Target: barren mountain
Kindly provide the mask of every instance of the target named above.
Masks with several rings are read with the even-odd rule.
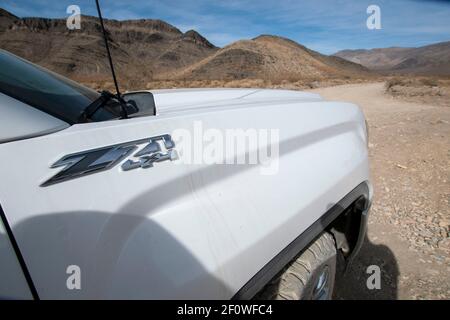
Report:
[[[219,50],[215,53],[195,64],[173,74],[176,78],[209,79],[240,79],[249,78],[272,79],[290,79],[294,80],[305,79],[360,76],[368,73],[367,69],[359,65],[337,57],[326,56],[311,50],[291,40],[285,38],[267,35],[263,35],[251,40],[243,40],[235,42]]]
[[[384,72],[401,73],[408,73],[428,75],[450,75],[450,41],[416,48],[397,48],[397,47],[366,50],[344,50],[338,52],[334,55],[356,63],[360,63],[370,69]]]
[[[247,78],[277,80],[294,80],[360,77],[369,73],[366,68],[338,57],[322,55],[288,39],[265,35],[249,40],[238,41],[221,49],[217,48],[193,29],[184,33],[175,27],[161,20],[142,19],[121,21],[113,20],[105,20],[113,58],[119,78],[122,82],[141,84],[153,80],[177,79],[194,80],[231,80]],[[86,83],[110,79],[110,71],[98,18],[87,16],[81,16],[81,30],[68,30],[65,19],[27,18],[19,18],[1,8],[0,15],[0,47],[64,75]]]
[[[106,78],[110,77],[104,45],[98,18],[87,16],[81,16],[81,30],[68,30],[65,19],[25,18],[20,19],[2,9],[0,13],[0,47],[27,59],[70,77],[77,79],[92,78]],[[195,31],[190,31],[183,33],[172,25],[159,20],[142,19],[125,21],[105,20],[105,25],[108,32],[113,58],[119,75],[131,80],[135,77],[144,75],[148,80],[155,74],[183,67],[199,61],[215,52],[217,48]]]
[[[1,8],[0,9],[0,32],[6,28],[10,25],[14,23],[15,21],[20,19],[7,11]]]

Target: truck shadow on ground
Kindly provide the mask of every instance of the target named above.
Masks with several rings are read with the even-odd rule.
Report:
[[[363,300],[396,300],[398,297],[398,288],[399,268],[395,257],[391,249],[384,245],[377,245],[372,243],[366,236],[359,253],[344,274],[344,270],[339,270],[336,277],[335,290],[333,298],[340,300],[354,300],[358,299]],[[367,273],[367,268],[372,265],[380,266],[381,275],[380,280],[380,289],[374,289],[370,290],[367,286],[367,280],[373,273]]]

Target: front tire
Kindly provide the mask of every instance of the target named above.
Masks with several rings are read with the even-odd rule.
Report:
[[[329,233],[324,232],[299,255],[278,274],[255,298],[267,300],[328,300],[332,298],[336,272],[337,253],[334,239]]]

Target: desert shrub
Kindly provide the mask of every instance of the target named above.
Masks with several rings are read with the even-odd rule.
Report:
[[[440,85],[439,84],[438,80],[429,78],[422,78],[424,79],[420,79],[420,83],[424,85],[432,87],[436,87]]]
[[[385,88],[386,90],[390,90],[393,86],[400,85],[404,85],[405,83],[405,81],[403,79],[399,78],[394,78],[387,80],[385,84]]]

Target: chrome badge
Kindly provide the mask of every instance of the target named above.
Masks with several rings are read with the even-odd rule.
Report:
[[[147,168],[152,167],[154,163],[170,160],[171,161],[178,159],[178,154],[175,148],[175,144],[169,134],[157,136],[110,146],[71,154],[65,156],[49,167],[54,168],[64,167],[61,171],[40,185],[42,187],[94,173],[110,169],[114,167],[124,159],[130,157],[121,166],[122,170],[127,171],[139,168]],[[142,144],[147,144],[137,152],[133,154]]]

